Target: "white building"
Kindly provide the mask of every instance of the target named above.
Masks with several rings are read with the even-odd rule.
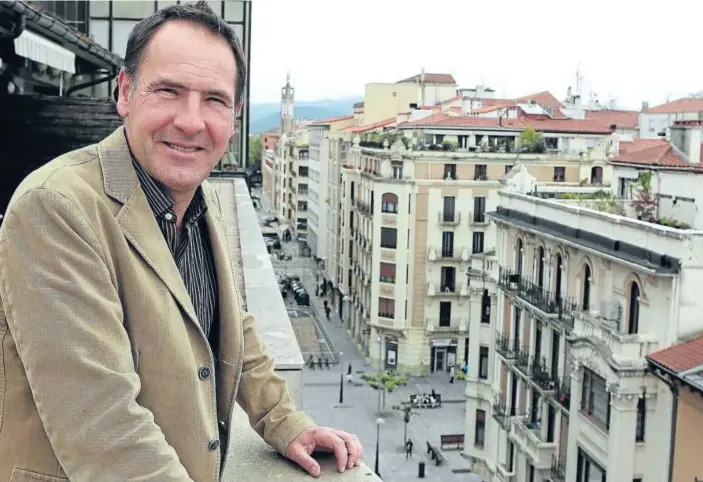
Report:
[[[647,139],[665,138],[669,139],[670,133],[669,131],[676,121],[703,121],[703,98],[683,98],[650,108],[645,102],[639,120],[640,138]]]
[[[672,415],[670,389],[646,371],[645,356],[702,332],[700,286],[703,281],[703,232],[671,228],[581,207],[579,201],[547,200],[505,190],[499,192],[498,209],[490,215],[497,225],[497,257],[500,268],[495,336],[482,340],[478,369],[487,386],[479,389],[493,392],[493,402],[482,402],[466,415],[466,454],[494,481],[565,482],[667,480],[669,446]]]

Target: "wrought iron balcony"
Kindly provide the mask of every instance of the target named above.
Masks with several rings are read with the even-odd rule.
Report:
[[[548,391],[554,390],[556,385],[556,378],[550,375],[545,358],[532,358],[530,369],[530,377],[535,384],[543,390]]]
[[[499,286],[508,291],[514,293],[525,302],[535,307],[547,315],[552,315],[569,331],[573,329],[575,313],[578,311],[578,305],[574,299],[570,297],[558,297],[554,293],[535,282],[533,278],[504,267],[500,267],[499,274]]]
[[[496,351],[506,360],[514,360],[519,350],[519,347],[516,340],[510,340],[509,334],[501,332],[496,333],[495,347]]]
[[[566,458],[562,456],[560,458],[553,454],[552,460],[552,464],[550,472],[552,482],[565,482],[566,464]]]
[[[554,397],[566,410],[570,410],[570,376],[565,376],[567,377],[562,377],[556,380],[556,383],[554,389]]]
[[[504,396],[495,395],[492,408],[492,413],[493,417],[498,423],[502,427],[507,430],[509,429],[508,418],[509,417],[506,402]]]
[[[529,347],[525,346],[517,350],[515,358],[516,362],[516,367],[526,375],[529,376],[531,368],[531,358],[529,355]]]

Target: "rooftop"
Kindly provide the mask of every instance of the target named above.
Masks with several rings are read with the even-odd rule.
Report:
[[[456,82],[454,78],[451,74],[433,73],[423,73],[418,74],[397,82],[398,83],[420,83],[421,81],[426,84],[437,84],[456,85]]]
[[[295,336],[287,310],[280,293],[277,280],[260,229],[257,216],[244,178],[219,178],[209,180],[217,190],[228,231],[236,279],[242,289],[247,310],[255,316],[260,334],[275,360],[277,373],[286,380],[297,406],[303,406],[302,395],[303,358],[297,343],[291,343]],[[260,438],[250,426],[246,414],[238,407],[234,411],[233,438],[238,442],[232,445],[227,457],[233,457],[236,461],[223,476],[224,481],[268,482],[275,480],[290,482],[307,482],[314,479],[278,454]],[[331,482],[381,482],[366,464],[340,474],[336,472],[334,460],[331,456],[315,455],[321,463],[324,480]],[[367,446],[367,454],[372,451]]]
[[[703,111],[703,98],[692,98],[688,97],[679,99],[657,106],[647,109],[645,112],[649,114],[673,114],[678,113],[699,112]]]
[[[617,164],[639,165],[644,166],[703,171],[703,164],[697,163],[687,162],[678,150],[676,150],[670,142],[664,139],[634,139],[629,142],[620,141],[620,154],[612,158],[610,162]],[[703,145],[700,152],[703,154]]]
[[[647,359],[650,365],[657,369],[667,372],[687,384],[696,388],[700,391],[703,391],[703,335],[688,341],[672,346],[649,355]]]

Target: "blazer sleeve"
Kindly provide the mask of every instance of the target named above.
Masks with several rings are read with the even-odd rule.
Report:
[[[116,283],[97,237],[79,207],[57,191],[42,188],[30,191],[17,199],[7,214],[0,235],[0,290],[9,327],[25,369],[38,412],[58,460],[72,482],[108,481],[145,481],[182,482],[191,480],[175,451],[167,442],[152,413],[135,402],[140,390],[140,381],[134,367],[130,342],[123,324],[123,313]]]
[[[274,362],[267,352],[265,345],[257,333],[255,319],[251,314],[242,311],[244,336],[244,360],[237,400],[247,414],[251,425],[261,437],[284,456],[291,442],[302,432],[315,424],[304,412],[297,410],[288,390],[286,382],[274,372]],[[241,298],[237,289],[239,301],[241,307]]]

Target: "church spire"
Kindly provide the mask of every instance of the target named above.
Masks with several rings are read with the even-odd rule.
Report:
[[[294,101],[294,89],[290,84],[290,70],[288,70],[286,76],[286,85],[282,88],[281,95],[281,110],[280,114],[281,118],[281,133],[283,135],[292,133],[295,124]]]

